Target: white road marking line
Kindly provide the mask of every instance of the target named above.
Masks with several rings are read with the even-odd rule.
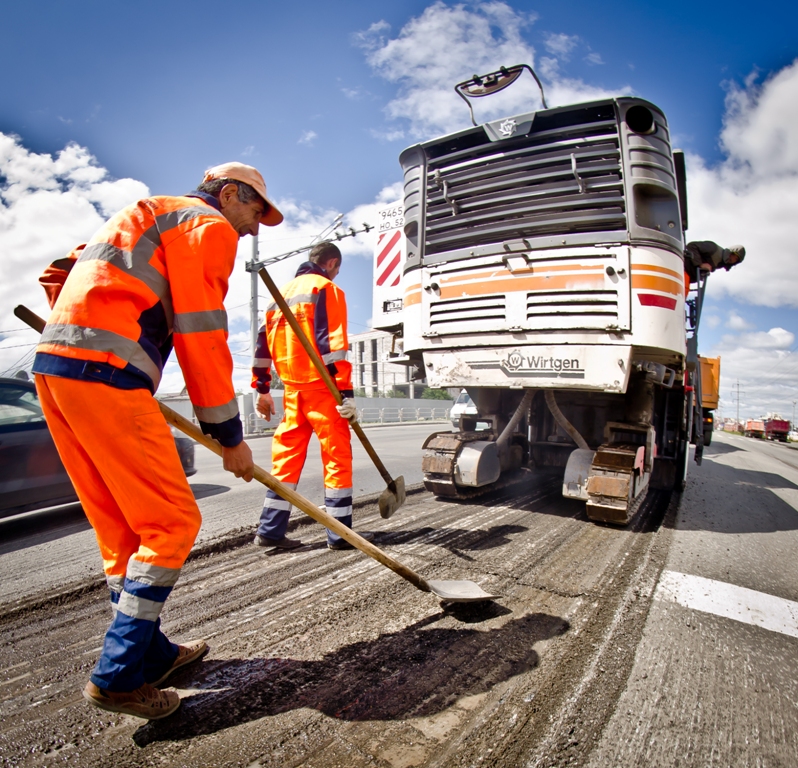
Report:
[[[798,489],[792,488],[769,488],[769,490],[794,509],[798,510]]]
[[[746,588],[698,576],[664,570],[655,593],[655,598],[675,602],[688,608],[757,626],[794,637],[798,637],[798,602],[789,600]]]

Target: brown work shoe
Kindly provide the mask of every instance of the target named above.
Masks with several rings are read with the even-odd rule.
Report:
[[[89,680],[83,691],[83,696],[87,701],[104,710],[131,715],[149,720],[165,718],[177,710],[181,702],[179,695],[174,690],[161,691],[146,683],[134,691],[128,692],[112,692],[98,687]]]
[[[165,682],[169,676],[182,667],[200,659],[208,652],[209,648],[207,644],[204,640],[197,640],[188,642],[182,645],[178,645],[178,655],[170,668],[159,678],[150,684],[154,687],[159,686]]]

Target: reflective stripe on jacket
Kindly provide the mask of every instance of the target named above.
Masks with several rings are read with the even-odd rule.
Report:
[[[352,397],[351,365],[348,361],[347,310],[344,292],[329,279],[323,269],[307,261],[300,266],[294,279],[282,288],[281,293],[305,334],[310,339],[344,397]],[[325,389],[325,385],[314,365],[277,305],[273,303],[267,307],[265,322],[259,330],[257,347],[253,361],[253,387],[262,393],[269,392],[270,376],[269,371],[272,361],[280,377],[287,387],[298,390]]]
[[[207,201],[193,196],[173,197],[158,196],[141,200],[113,216],[84,247],[51,266],[41,279],[48,293],[58,296],[37,349],[34,371],[53,375],[100,380],[119,387],[114,370],[125,372],[120,378],[139,378],[152,393],[156,390],[173,343],[201,429],[227,446],[237,445],[243,436],[232,379],[233,362],[227,344],[227,318],[223,303],[236,256],[238,235],[226,218]],[[60,274],[75,253],[77,257],[66,278]]]

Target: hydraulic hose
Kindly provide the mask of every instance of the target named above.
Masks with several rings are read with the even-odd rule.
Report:
[[[531,389],[527,390],[521,402],[515,412],[497,440],[497,448],[501,451],[508,442],[517,425],[527,410],[536,391]]]
[[[558,425],[571,437],[580,449],[590,449],[585,440],[567,419],[562,412],[557,404],[552,390],[545,390],[545,400],[548,407]]]

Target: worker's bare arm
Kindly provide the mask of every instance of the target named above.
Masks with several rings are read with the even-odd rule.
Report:
[[[271,421],[271,417],[275,412],[275,406],[271,394],[267,393],[259,393],[256,404],[256,409],[259,415],[267,421]]]
[[[250,482],[253,478],[254,472],[254,461],[251,450],[245,441],[243,441],[234,447],[222,447],[223,466],[225,470],[231,472],[238,478],[243,478],[246,482]]]

